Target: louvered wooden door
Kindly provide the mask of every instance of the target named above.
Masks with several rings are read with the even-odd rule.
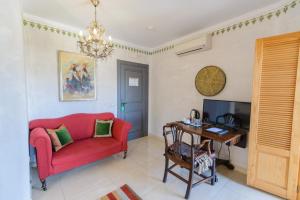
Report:
[[[254,72],[250,135],[249,136],[248,174],[247,179],[248,184],[279,196],[290,199],[297,199],[297,193],[300,151],[300,86],[299,52],[300,42],[300,32],[256,40],[256,58]]]

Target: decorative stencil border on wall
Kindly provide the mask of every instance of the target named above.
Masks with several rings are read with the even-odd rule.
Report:
[[[23,24],[25,27],[29,27],[33,29],[37,29],[43,31],[48,31],[57,34],[69,37],[78,38],[79,38],[79,34],[77,33],[65,30],[55,27],[50,26],[48,25],[35,22],[24,19],[23,20]],[[134,48],[136,47],[131,47],[127,45],[115,42],[113,42],[114,47],[116,48],[125,50],[146,55],[152,55],[152,52],[142,49]]]
[[[273,18],[274,17],[279,17],[282,15],[287,13],[290,9],[294,8],[298,5],[300,4],[300,0],[294,0],[289,3],[271,11],[256,17],[251,18],[241,22],[233,24],[229,26],[218,29],[215,31],[211,32],[211,34],[212,36],[221,35],[227,32],[234,31],[250,25],[254,25],[258,23],[262,22],[265,20],[269,20]]]
[[[266,20],[270,20],[275,17],[279,17],[285,14],[291,9],[295,8],[296,6],[300,4],[300,0],[293,0],[288,3],[278,8],[256,17],[251,18],[222,28],[216,30],[211,32],[211,35],[214,36],[222,35],[228,32],[238,30],[248,26],[257,24],[262,22]],[[44,31],[49,31],[53,33],[64,35],[64,36],[78,38],[80,34],[73,32],[54,27],[43,24],[38,23],[24,19],[23,20],[23,25],[29,27],[38,29]],[[152,51],[141,49],[135,47],[131,47],[125,44],[114,42],[114,47],[119,49],[126,50],[131,52],[138,53],[146,55],[153,55],[162,53],[170,50],[175,48],[177,44],[171,44],[167,46],[160,48],[156,49]]]

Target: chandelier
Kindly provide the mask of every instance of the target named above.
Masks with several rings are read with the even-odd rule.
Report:
[[[97,6],[99,5],[100,1],[101,0],[90,0],[93,5],[95,9],[95,16],[94,21],[91,22],[87,29],[87,35],[84,35],[81,30],[79,36],[79,41],[77,42],[81,52],[82,53],[88,56],[92,57],[96,59],[103,59],[110,55],[112,55],[111,54],[113,50],[113,45],[110,35],[108,42],[105,38],[105,30],[103,26],[97,22]]]

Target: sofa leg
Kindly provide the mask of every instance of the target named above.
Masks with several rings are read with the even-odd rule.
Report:
[[[123,152],[125,153],[124,154],[123,159],[126,159],[127,155],[127,150]]]
[[[47,190],[46,180],[41,180],[42,185],[41,188],[44,192],[45,191]]]

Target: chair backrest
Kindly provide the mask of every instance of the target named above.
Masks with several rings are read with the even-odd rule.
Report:
[[[169,124],[164,126],[163,129],[163,134],[165,141],[165,153],[169,155],[175,159],[182,160],[183,157],[187,157],[191,158],[191,163],[194,158],[194,147],[193,149],[194,143],[194,138],[192,134],[185,132],[184,131],[180,125],[173,123],[175,124]]]
[[[221,115],[216,117],[216,123],[217,125],[221,125],[233,128],[239,128],[240,126],[240,121],[238,117],[234,114],[230,113],[225,113],[227,114]]]

